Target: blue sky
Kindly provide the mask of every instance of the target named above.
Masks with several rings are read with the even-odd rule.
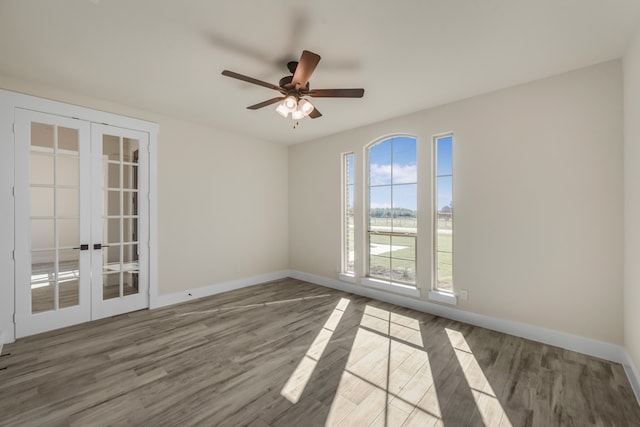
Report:
[[[437,146],[437,162],[436,167],[438,200],[437,199],[438,211],[452,202],[452,179],[451,175],[453,166],[452,161],[452,152],[453,136],[447,136],[436,140]]]
[[[369,155],[370,165],[370,201],[371,207],[393,207],[417,210],[417,191],[416,140],[409,137],[395,137],[384,141],[371,148]],[[437,161],[438,209],[450,204],[452,200],[452,177],[443,175],[450,175],[452,171],[452,135],[437,139]],[[351,183],[353,178],[353,171],[350,167],[349,174]],[[389,184],[395,184],[392,196]]]
[[[417,210],[417,191],[416,142],[415,138],[405,137],[395,137],[384,141],[371,148],[369,155],[370,165],[370,201],[371,207],[390,207]],[[389,184],[394,184],[393,193]]]

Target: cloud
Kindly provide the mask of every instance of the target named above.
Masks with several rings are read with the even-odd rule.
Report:
[[[391,173],[391,164],[380,165],[376,164],[371,164],[369,169],[370,177],[370,185],[374,185],[389,184]]]
[[[394,184],[407,183],[413,183],[417,182],[417,168],[415,164],[410,164],[402,165],[394,163],[393,168]],[[371,164],[369,169],[370,177],[370,185],[377,185],[390,184],[390,179],[392,171],[392,166],[389,164],[378,165],[380,164]]]
[[[415,164],[402,165],[394,164],[393,170],[394,180],[396,184],[403,183],[417,183],[417,168]]]

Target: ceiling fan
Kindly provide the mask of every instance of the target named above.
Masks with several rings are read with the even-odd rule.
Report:
[[[280,79],[279,86],[227,70],[222,71],[222,75],[265,87],[278,91],[283,95],[246,107],[252,110],[256,110],[279,102],[276,111],[285,118],[291,113],[292,118],[297,121],[305,117],[317,118],[323,115],[304,97],[325,97],[358,98],[363,97],[364,89],[310,89],[309,80],[321,58],[320,56],[310,51],[304,50],[299,61],[290,61],[287,66],[291,74]]]

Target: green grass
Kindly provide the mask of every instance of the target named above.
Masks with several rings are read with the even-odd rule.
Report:
[[[378,255],[370,255],[369,263],[371,276],[392,280],[411,283],[415,283],[416,265],[416,239],[412,237],[380,235],[371,234],[371,242],[383,245],[405,246],[407,248],[394,251],[385,252]],[[436,253],[437,259],[437,279],[439,288],[452,290],[452,248],[453,244],[451,233],[438,232],[437,237]],[[405,228],[412,228],[417,226],[415,218],[393,219],[393,225]],[[392,227],[392,218],[370,218],[372,227]],[[440,220],[437,227],[442,230],[451,230],[451,221]],[[354,229],[352,223],[348,230],[349,237],[354,243]]]
[[[370,269],[372,276],[404,282],[415,283],[415,272],[416,268],[415,255],[416,254],[415,245],[416,240],[412,237],[407,237],[380,235],[371,234],[371,242],[383,245],[405,246],[407,248],[382,253],[378,255],[370,255]],[[442,289],[447,289],[452,290],[452,242],[452,234],[448,233],[438,233],[437,242],[437,265],[438,287]]]
[[[443,289],[453,290],[452,252],[453,248],[452,233],[446,233],[438,232],[437,239],[436,255],[437,263],[437,287]]]
[[[379,235],[371,234],[371,243],[383,245],[403,246],[406,248],[393,251],[384,252],[378,255],[370,255],[370,273],[374,276],[401,282],[415,283],[415,273],[416,269],[415,254],[415,238],[408,236],[397,236]]]

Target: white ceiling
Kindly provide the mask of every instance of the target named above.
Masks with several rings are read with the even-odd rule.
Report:
[[[512,85],[621,57],[630,38],[640,25],[640,0],[327,0],[323,1],[257,0],[0,0],[0,74],[51,86],[280,143],[293,144]],[[313,101],[324,116],[316,120],[304,119],[296,130],[291,119],[280,118],[271,106],[254,112],[244,107],[277,96],[276,92],[219,75],[224,68],[274,83],[287,73],[285,62],[297,59],[304,48],[323,56],[311,80],[312,88],[366,88],[363,99],[317,99]]]

